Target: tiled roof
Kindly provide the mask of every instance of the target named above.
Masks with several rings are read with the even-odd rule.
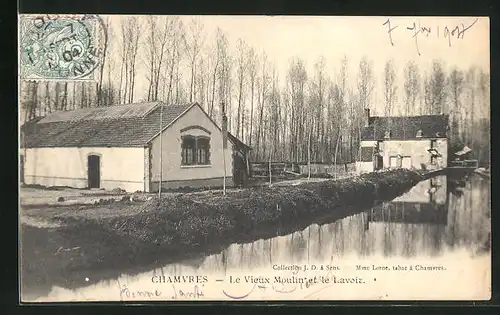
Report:
[[[244,143],[240,140],[230,133],[228,131],[228,137],[229,141],[231,141],[237,148],[241,150],[246,151],[252,150],[252,148]]]
[[[390,130],[390,139],[395,140],[401,140],[418,139],[417,134],[421,129],[421,138],[445,138],[447,137],[446,133],[448,129],[448,115],[425,115],[423,116],[416,116],[380,117],[370,117],[369,127],[364,127],[361,136],[361,140],[384,140],[386,132]]]
[[[74,147],[78,146],[85,147],[139,147],[143,146],[160,131],[160,102],[154,103],[147,103],[120,105],[97,108],[89,108],[72,111],[53,113],[37,122],[30,122],[23,125],[24,137],[20,146],[29,147]],[[185,105],[163,105],[163,113],[162,126],[165,127],[194,104]]]
[[[126,118],[142,117],[161,103],[159,102],[148,102],[146,103],[138,103],[92,108],[85,108],[69,111],[58,111],[46,116],[40,120],[40,123],[59,122],[71,121],[92,120],[117,119]]]

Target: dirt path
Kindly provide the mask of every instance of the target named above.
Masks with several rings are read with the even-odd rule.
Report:
[[[91,204],[102,199],[108,199],[112,198],[118,200],[126,196],[140,196],[143,200],[150,196],[150,194],[138,193],[130,194],[132,193],[98,190],[88,190],[68,188],[52,189],[47,189],[24,187],[20,187],[20,203],[25,206],[62,205],[87,204]],[[60,197],[64,201],[58,201]]]

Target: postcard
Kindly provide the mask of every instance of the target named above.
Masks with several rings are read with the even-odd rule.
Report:
[[[350,16],[248,16],[101,15],[97,14],[19,14],[19,253],[21,302],[172,301],[409,300],[489,300],[491,296],[490,78],[489,17]]]

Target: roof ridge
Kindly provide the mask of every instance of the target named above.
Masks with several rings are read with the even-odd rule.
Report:
[[[449,114],[428,114],[426,115],[416,115],[406,116],[402,115],[392,116],[370,116],[370,118],[387,118],[385,119],[394,118],[410,118],[429,117],[442,117],[449,116]]]
[[[133,105],[144,104],[155,103],[159,103],[162,101],[144,101],[142,102],[138,102],[126,103],[122,103],[107,105],[106,106],[92,107],[93,108],[105,108],[121,106]]]
[[[160,104],[163,104],[162,108],[168,108],[177,107],[186,110],[196,104],[198,103],[196,102],[188,102],[181,104],[168,104],[162,101],[156,101],[159,103],[153,107],[145,113],[143,115],[141,118],[143,119],[150,115],[150,114],[156,110],[160,107]]]

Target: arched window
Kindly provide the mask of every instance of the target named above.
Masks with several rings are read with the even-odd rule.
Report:
[[[197,138],[197,142],[198,158],[197,157],[198,164],[205,165],[209,165],[210,163],[210,138],[201,136]]]
[[[205,136],[195,136],[187,135],[181,137],[182,141],[182,165],[210,165],[210,138]]]
[[[182,165],[191,165],[195,164],[195,150],[196,138],[192,136],[183,136],[182,139]]]
[[[386,130],[384,137],[385,139],[389,139],[391,137],[391,133],[389,129],[387,132]]]
[[[416,136],[417,138],[421,138],[423,135],[423,133],[421,129],[420,128],[417,132]]]

